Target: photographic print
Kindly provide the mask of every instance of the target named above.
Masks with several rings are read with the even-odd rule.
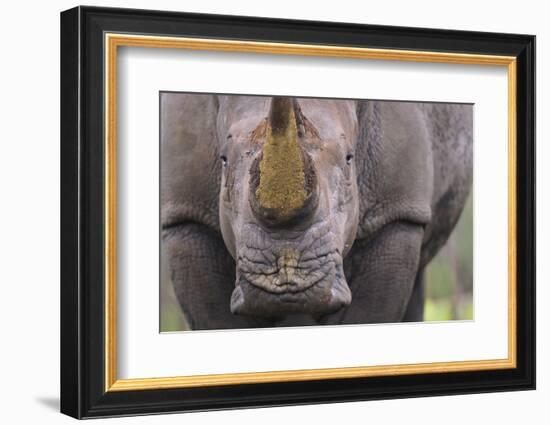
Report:
[[[160,92],[160,263],[160,332],[178,331],[460,320],[473,320],[473,202],[472,198],[473,104],[171,92]]]

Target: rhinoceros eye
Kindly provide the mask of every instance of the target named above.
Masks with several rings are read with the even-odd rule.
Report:
[[[226,156],[225,155],[221,155],[220,157],[221,163],[222,161],[223,166],[226,166],[228,161]]]
[[[351,164],[354,157],[353,154],[349,154],[347,155],[346,156],[346,162],[348,165]]]

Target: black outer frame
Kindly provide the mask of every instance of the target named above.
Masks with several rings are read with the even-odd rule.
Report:
[[[78,7],[61,13],[61,412],[77,418],[84,418],[170,412],[301,404],[534,389],[535,381],[535,36],[351,24],[107,8]],[[506,370],[442,373],[297,382],[253,384],[199,388],[113,392],[104,392],[104,149],[103,145],[104,79],[104,32],[111,32],[346,46],[516,56],[517,62],[517,368]]]

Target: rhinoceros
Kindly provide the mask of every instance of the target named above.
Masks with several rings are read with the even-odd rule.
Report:
[[[461,213],[472,184],[472,106],[465,104],[178,93],[162,92],[161,97],[161,211],[162,253],[167,259],[171,279],[182,311],[192,329],[208,329],[422,321],[424,305],[423,270],[448,238]]]

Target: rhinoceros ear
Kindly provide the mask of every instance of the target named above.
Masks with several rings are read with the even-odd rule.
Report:
[[[161,93],[161,141],[161,222],[164,227],[187,221],[195,221],[219,230],[218,205],[218,197],[220,181],[220,169],[217,165],[219,158],[216,124],[219,105],[217,96],[208,94]],[[204,174],[204,169],[213,171]]]

